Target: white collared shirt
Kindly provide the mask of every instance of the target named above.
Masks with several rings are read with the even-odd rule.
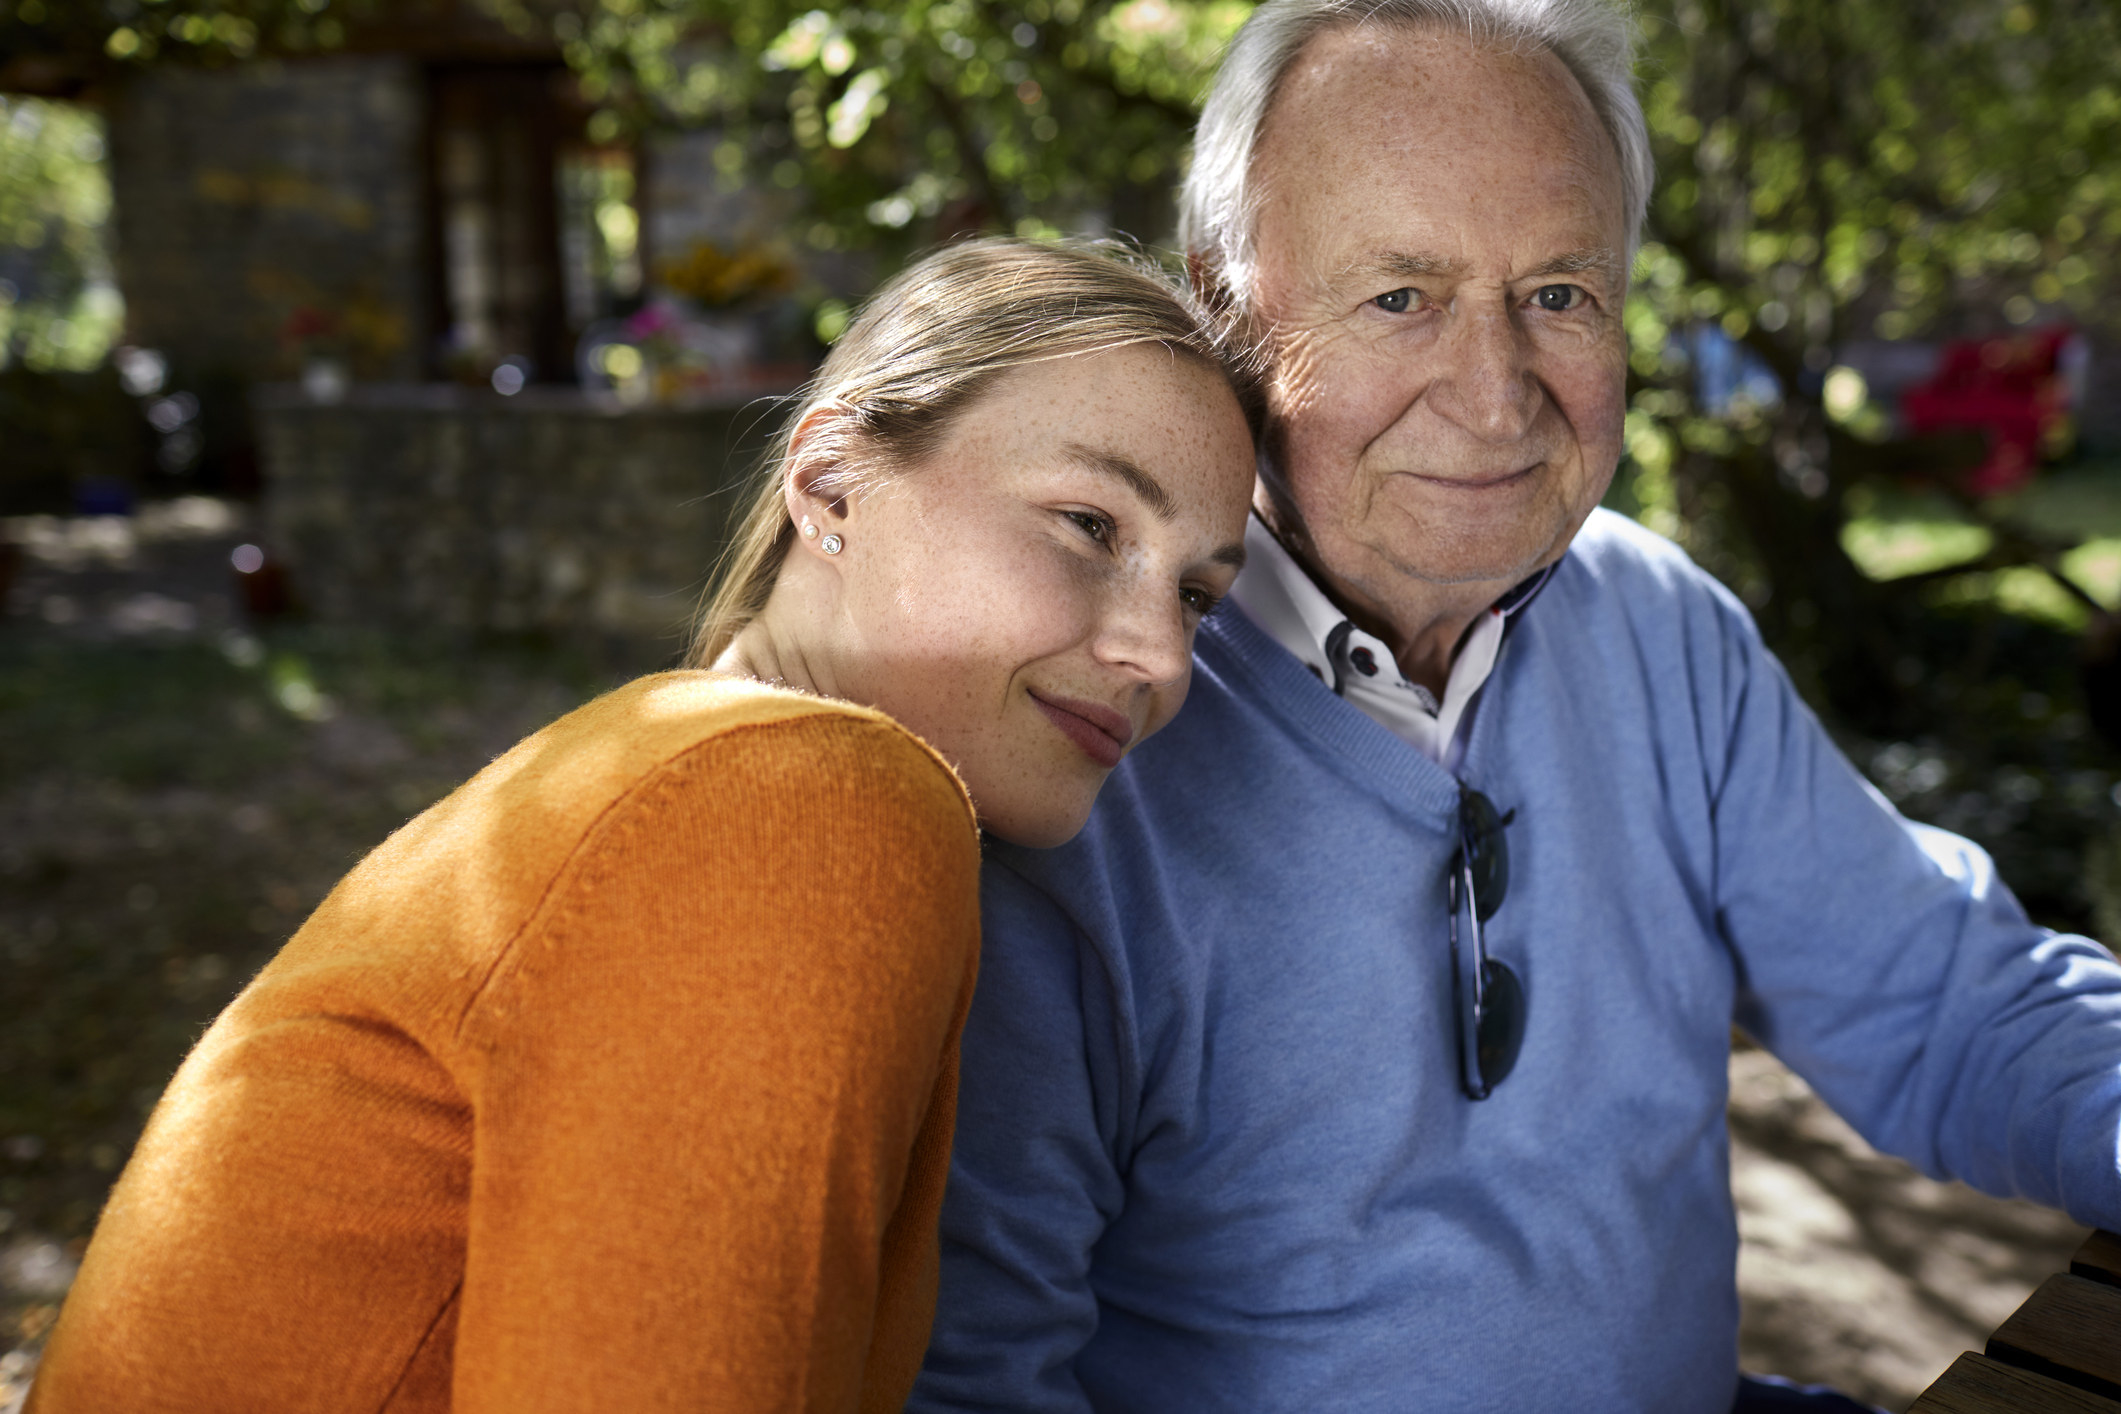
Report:
[[[1249,520],[1245,537],[1247,560],[1231,591],[1231,597],[1256,624],[1306,665],[1320,680],[1386,728],[1447,769],[1456,770],[1473,701],[1490,676],[1500,650],[1508,616],[1530,599],[1545,576],[1537,576],[1481,614],[1466,634],[1454,660],[1441,703],[1427,688],[1406,680],[1388,646],[1356,626],[1333,603],[1255,514]]]

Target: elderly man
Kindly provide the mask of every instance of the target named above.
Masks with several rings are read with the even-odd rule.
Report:
[[[2096,943],[2035,929],[1972,845],[1900,819],[1831,747],[1734,599],[1664,542],[1597,506],[1621,450],[1626,273],[1650,178],[1624,16],[1596,0],[1267,0],[1234,43],[1203,117],[1183,226],[1195,267],[1259,333],[1271,355],[1270,422],[1247,566],[1229,605],[1201,630],[1193,698],[1176,723],[1122,765],[1084,836],[1062,851],[994,850],[987,869],[984,967],[966,1039],[937,1331],[915,1405],[922,1410],[1671,1410],[1758,1408],[1763,1391],[1736,1371],[1735,1236],[1724,1113],[1731,1024],[1769,1045],[1875,1144],[1934,1172],[2121,1225],[2121,966]]]

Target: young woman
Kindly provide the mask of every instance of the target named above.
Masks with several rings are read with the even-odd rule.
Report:
[[[394,836],[354,871],[206,1035],[165,1095],[104,1214],[30,1397],[34,1412],[884,1410],[902,1405],[920,1363],[935,1298],[935,1225],[953,1120],[956,1042],[977,964],[977,827],[1034,846],[1071,837],[1111,767],[1183,700],[1193,629],[1237,572],[1253,460],[1246,410],[1208,330],[1160,277],[1095,251],[989,240],[945,249],[886,286],[832,352],[780,441],[704,624],[694,670],[641,679],[534,735]]]

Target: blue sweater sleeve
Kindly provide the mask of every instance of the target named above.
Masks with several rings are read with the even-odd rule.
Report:
[[[1718,921],[1740,965],[1739,1023],[1807,1080],[1876,1147],[1905,1157],[1929,1174],[2056,1206],[2087,1224],[2121,1226],[2121,964],[2099,943],[2033,926],[1978,847],[1940,830],[1909,823],[1855,772],[1801,701],[1741,610],[1727,603],[1719,690],[1728,750],[1714,792]]]
[[[991,856],[983,871],[983,955],[978,986],[962,1039],[961,1085],[951,1177],[943,1209],[941,1289],[930,1350],[908,1410],[928,1414],[949,1410],[1088,1411],[1072,1362],[1096,1330],[1099,1309],[1089,1279],[1093,1247],[1123,1201],[1123,1184],[1114,1157],[1111,1093],[1116,1077],[1109,987],[1077,928],[1046,896]]]

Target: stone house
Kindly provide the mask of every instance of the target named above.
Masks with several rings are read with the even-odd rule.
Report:
[[[262,490],[267,542],[310,611],[329,619],[470,629],[586,631],[669,643],[720,546],[730,481],[772,429],[772,395],[800,380],[801,364],[760,370],[673,406],[635,406],[578,386],[584,335],[641,296],[644,273],[703,239],[733,244],[771,223],[770,197],[730,186],[712,164],[713,134],[673,135],[640,145],[596,140],[591,111],[550,39],[517,36],[459,0],[397,0],[328,54],[270,56],[218,67],[157,64],[86,94],[106,115],[115,259],[129,344],[158,352],[194,421],[184,432],[207,484]],[[68,76],[0,68],[0,87],[65,93]]]

